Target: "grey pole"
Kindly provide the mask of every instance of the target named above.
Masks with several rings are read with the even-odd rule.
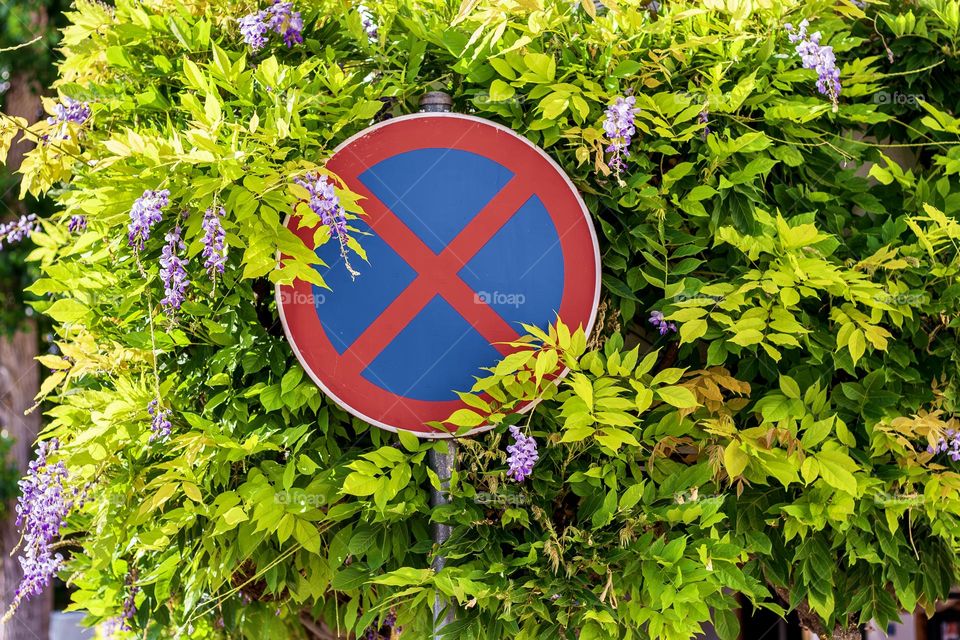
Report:
[[[452,107],[452,99],[450,95],[441,91],[431,91],[422,95],[419,102],[421,112],[450,112]]]
[[[444,453],[433,450],[428,451],[428,465],[438,476],[440,480],[440,490],[436,490],[431,485],[430,499],[431,507],[435,507],[449,503],[449,490],[452,473],[456,465],[457,444],[454,439],[442,441],[448,450]],[[433,607],[434,617],[434,632],[433,636],[435,640],[440,638],[442,628],[455,620],[456,614],[453,602],[447,602],[437,594]],[[450,525],[433,522],[430,527],[434,543],[439,547],[449,539],[452,529]],[[445,568],[446,558],[438,552],[434,557],[431,566],[436,573]]]
[[[437,475],[441,483],[440,491],[431,487],[430,502],[432,508],[449,503],[449,489],[452,473],[456,466],[457,444],[453,438],[443,441],[446,446],[446,452],[442,453],[432,449],[428,452],[428,465]],[[433,640],[439,640],[443,627],[455,621],[456,613],[454,604],[446,601],[438,595],[433,605],[434,625]],[[424,94],[420,99],[420,112],[451,112],[452,98],[444,92],[434,91]],[[439,547],[449,539],[452,529],[449,525],[432,522],[431,531],[434,543]],[[435,572],[441,571],[446,563],[446,558],[439,553],[433,557],[432,568]]]

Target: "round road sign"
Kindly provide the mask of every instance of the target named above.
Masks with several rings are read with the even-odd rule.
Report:
[[[516,340],[523,332],[520,323],[545,327],[559,317],[567,326],[591,329],[596,315],[600,285],[600,262],[596,235],[586,207],[566,174],[545,152],[507,128],[479,118],[457,114],[435,113],[400,117],[372,126],[339,146],[326,166],[363,199],[364,216],[350,223],[369,260],[354,265],[362,273],[353,281],[343,263],[335,239],[316,248],[327,266],[318,268],[330,290],[301,281],[277,288],[278,306],[286,335],[303,367],[328,396],[355,416],[384,429],[409,431],[421,437],[447,437],[449,433],[426,426],[465,406],[455,392],[469,390],[478,376],[512,350],[502,343]],[[286,225],[311,247],[314,229],[298,227],[299,220],[291,216]]]

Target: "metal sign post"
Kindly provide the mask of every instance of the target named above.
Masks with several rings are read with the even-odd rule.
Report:
[[[432,508],[449,503],[449,488],[453,471],[456,467],[457,445],[454,439],[444,441],[448,451],[442,454],[434,449],[428,452],[428,465],[437,475],[440,481],[439,491],[431,486],[430,503]],[[433,606],[434,629],[433,638],[437,640],[441,637],[443,627],[456,619],[455,603],[446,601],[438,593]],[[427,92],[420,98],[420,112],[450,112],[452,105],[452,98],[444,92]],[[431,522],[431,532],[434,544],[439,548],[449,539],[452,529],[450,525]],[[434,556],[431,567],[436,572],[442,571],[446,563],[446,558],[439,552]]]
[[[441,453],[432,449],[428,454],[428,466],[438,475],[440,482],[440,490],[434,489],[431,485],[430,502],[432,508],[449,503],[449,492],[450,480],[457,463],[457,445],[455,440],[451,439],[440,442],[447,447],[447,453]],[[456,619],[455,603],[446,601],[437,594],[433,607],[434,623],[434,639],[440,638],[442,628]],[[431,527],[431,532],[434,543],[440,548],[449,538],[452,529],[450,525],[432,522]],[[446,558],[438,552],[434,557],[431,566],[435,572],[441,571],[446,563]]]

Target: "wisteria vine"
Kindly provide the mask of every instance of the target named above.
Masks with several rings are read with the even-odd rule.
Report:
[[[149,240],[152,228],[163,219],[163,209],[169,206],[170,190],[164,189],[159,191],[150,190],[144,191],[141,197],[135,201],[130,213],[130,222],[128,226],[128,235],[129,245],[137,252],[143,249],[145,242]]]
[[[507,446],[508,458],[508,469],[507,476],[520,484],[531,474],[534,466],[539,458],[538,448],[535,438],[525,435],[516,425],[512,425],[508,428],[514,441],[512,445]]]
[[[39,222],[36,214],[27,214],[5,224],[0,224],[0,249],[2,249],[5,243],[9,245],[18,243],[25,239],[30,237],[33,232],[39,229]]]
[[[239,19],[240,32],[246,44],[250,46],[253,51],[259,51],[268,43],[268,33],[272,31],[281,36],[284,42],[288,48],[303,42],[303,22],[300,12],[293,9],[293,3],[280,0],[275,0],[269,8],[246,15]]]
[[[635,126],[635,116],[638,110],[635,106],[636,100],[634,96],[618,97],[615,101],[605,112],[606,117],[603,126],[604,131],[609,142],[605,152],[611,154],[607,164],[616,176],[620,176],[626,169],[626,161],[630,154],[629,149],[632,139],[636,131]]]
[[[819,30],[808,35],[809,20],[803,19],[795,30],[792,24],[786,23],[784,27],[788,33],[790,42],[796,44],[795,51],[800,55],[803,68],[816,70],[818,77],[816,85],[820,93],[828,96],[832,103],[834,112],[838,110],[839,100],[841,89],[840,72],[836,65],[836,58],[832,47],[820,44],[822,36]]]
[[[340,245],[340,252],[347,270],[354,277],[360,274],[352,268],[347,251],[347,247],[350,237],[348,231],[345,212],[335,191],[335,187],[326,175],[322,175],[315,172],[309,172],[301,178],[294,178],[295,183],[307,190],[309,197],[306,203],[313,212],[319,216],[322,224],[328,227],[332,236],[336,237]],[[294,213],[296,213],[296,208],[303,200],[294,205]]]
[[[23,577],[15,592],[14,598],[2,621],[8,621],[21,602],[39,594],[44,590],[63,565],[63,555],[54,551],[54,544],[60,537],[66,518],[74,503],[72,498],[68,499],[66,487],[68,472],[63,461],[51,462],[49,458],[59,450],[59,442],[56,438],[38,443],[35,459],[29,463],[27,474],[19,483],[20,495],[16,508],[16,526],[24,528],[20,548],[19,562],[23,571]]]

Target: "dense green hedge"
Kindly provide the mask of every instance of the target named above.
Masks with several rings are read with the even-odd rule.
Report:
[[[827,637],[945,596],[957,572],[960,476],[948,453],[926,453],[956,428],[960,134],[958,64],[959,2],[878,3],[718,0],[660,3],[491,0],[386,0],[371,7],[376,34],[370,40],[359,9],[342,2],[301,2],[305,42],[288,48],[275,36],[257,53],[244,44],[236,20],[256,9],[253,2],[120,2],[116,10],[80,0],[64,35],[59,93],[91,104],[92,118],[40,144],[23,170],[25,192],[51,192],[63,210],[33,237],[45,277],[33,287],[41,309],[58,322],[62,358],[46,356],[48,415],[74,486],[89,485],[87,502],[68,517],[74,552],[62,574],[78,588],[73,600],[98,620],[119,616],[131,594],[138,610],[132,625],[150,637],[293,637],[317,626],[388,636],[384,619],[394,611],[406,637],[425,638],[436,592],[462,605],[451,638],[689,638],[711,616],[724,639],[736,636],[733,590],[779,611],[796,607],[805,625]],[[452,93],[455,109],[508,125],[548,150],[583,192],[601,235],[606,293],[599,330],[589,337],[563,325],[480,383],[498,402],[473,405],[499,428],[463,442],[451,503],[430,513],[425,442],[376,431],[328,403],[296,363],[278,328],[271,284],[318,277],[314,257],[279,223],[300,195],[292,179],[317,166],[338,143],[379,118],[413,112],[420,94],[432,88]],[[836,107],[816,89],[817,72],[804,68],[784,25],[806,18],[836,55],[842,87]],[[175,320],[163,312],[158,257],[181,209],[191,282],[187,301]],[[532,397],[545,399],[522,423],[540,444],[540,460],[525,484],[506,481],[506,425],[520,421],[508,409]],[[602,124],[607,106],[626,94],[636,97],[636,133],[624,173],[610,173]],[[126,242],[130,208],[145,189],[170,189],[170,206],[141,253]],[[201,269],[202,212],[216,204],[226,210],[228,269],[212,283]],[[430,517],[454,524],[445,571],[431,573]],[[152,440],[148,403],[157,399],[173,424],[169,440]],[[655,310],[679,329],[661,336],[647,319]],[[565,364],[573,373],[557,388],[544,375]],[[72,236],[66,221],[86,215],[89,230]],[[10,139],[19,124],[6,117],[0,139]],[[278,267],[277,249],[294,257]]]

